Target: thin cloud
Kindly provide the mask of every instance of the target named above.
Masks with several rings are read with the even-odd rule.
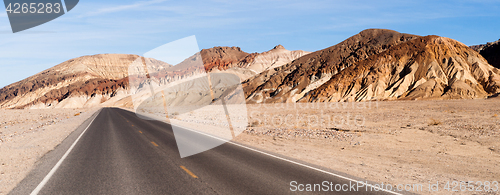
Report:
[[[100,9],[94,12],[89,12],[85,14],[83,14],[79,16],[80,18],[85,17],[100,15],[105,14],[118,12],[132,9],[150,5],[164,2],[167,0],[151,0],[149,1],[141,1],[133,4],[116,6],[105,8]]]

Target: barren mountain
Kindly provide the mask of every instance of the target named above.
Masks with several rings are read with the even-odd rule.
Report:
[[[85,56],[69,60],[28,78],[0,89],[0,108],[44,108],[61,107],[68,108],[91,107],[105,103],[112,104],[119,101],[129,105],[126,100],[120,100],[130,94],[129,87],[129,66],[141,57],[136,55],[114,54],[99,54],[101,55]],[[254,57],[259,57],[259,67],[265,68],[290,62],[305,52],[301,51],[290,51],[279,48],[261,54],[257,53],[249,54],[236,47],[215,47],[210,49],[205,49],[176,66],[172,66],[160,61],[148,58],[144,59],[152,76],[159,78],[160,82],[167,83],[195,75],[206,70],[214,72],[227,72],[235,74],[245,79],[258,73],[254,70],[247,68],[249,63],[254,62]],[[202,57],[205,70],[200,70],[189,68],[191,60]]]
[[[460,42],[447,38],[435,36],[422,37],[391,47],[387,51],[374,55],[347,68],[336,74],[324,84],[304,96],[300,101],[306,102],[325,101],[356,101],[394,99],[464,99],[483,98],[500,92],[500,70],[489,65],[485,59],[475,51]]]
[[[212,84],[218,80],[225,80],[224,84],[237,85],[242,81],[265,70],[281,66],[294,60],[310,52],[300,51],[302,50],[292,51],[286,50],[283,46],[279,45],[270,50],[262,53],[255,53],[249,54],[242,51],[237,47],[216,47],[209,49],[204,49],[199,53],[188,58],[182,62],[172,67],[166,68],[156,73],[150,74],[150,80],[144,77],[130,78],[130,83],[134,105],[138,105],[143,101],[152,96],[151,92],[158,93],[158,91],[169,92],[176,94],[178,92],[189,93],[193,96],[187,97],[178,95],[166,98],[169,106],[177,105],[181,102],[192,105],[200,104],[204,104],[209,100],[216,99],[220,96],[215,97],[211,97],[212,93],[201,92],[196,90],[209,87],[201,84],[207,78],[201,78],[205,72],[211,72]],[[121,106],[125,105],[129,106],[132,104],[125,101],[121,101],[114,105]],[[149,103],[143,105],[163,105],[163,102],[153,102],[147,100]],[[243,93],[238,93],[240,101],[233,98],[232,100],[236,102],[244,101]],[[236,77],[225,74],[216,74],[218,73],[228,73],[238,76]],[[144,75],[144,73],[134,73],[137,75]],[[184,84],[178,83],[182,81],[186,81]],[[213,85],[214,91],[217,85]],[[154,81],[150,84],[148,80]],[[228,78],[221,79],[223,76]],[[169,91],[173,90],[177,92]]]
[[[128,80],[124,78],[128,76],[128,65],[140,56],[135,55],[115,54],[99,54],[101,55],[85,56],[69,60],[35,75],[21,81],[12,84],[0,89],[0,108],[26,108],[33,107],[37,108],[54,107],[88,107],[97,105],[122,92],[117,90],[125,88],[128,84]],[[164,62],[146,58],[152,64],[167,66]]]
[[[249,79],[243,84],[246,98],[249,103],[297,102],[334,101],[354,101],[408,99],[426,99],[430,98],[439,99],[484,98],[499,92],[499,70],[489,65],[487,61],[475,51],[459,42],[446,38],[435,36],[423,37],[395,32],[390,30],[370,29],[361,32],[334,46],[306,55],[278,68],[267,70],[256,76]]]
[[[376,29],[370,29],[361,32],[334,46],[305,55],[288,64],[275,68],[266,70],[260,74],[248,80],[243,84],[246,98],[252,103],[269,102],[285,102],[289,101],[294,102],[298,100],[310,91],[315,89],[327,81],[334,75],[346,68],[372,55],[380,53],[397,44],[410,40],[418,38],[416,35],[405,34],[390,30]]]
[[[497,96],[500,91],[500,71],[489,64],[479,53],[457,41],[442,37],[434,36],[421,37],[416,35],[405,34],[390,30],[370,29],[361,32],[334,46],[312,53],[301,51],[290,51],[279,45],[267,52],[249,54],[236,47],[216,47],[204,50],[175,66],[153,59],[145,58],[136,55],[110,54],[86,56],[69,60],[33,76],[0,89],[0,108],[41,108],[62,107],[67,108],[90,107],[102,104],[112,105],[117,102],[121,105],[130,105],[131,86],[146,84],[140,82],[132,84],[128,80],[135,81],[129,75],[129,66],[137,60],[142,58],[147,65],[149,73],[141,76],[155,78],[157,83],[168,84],[183,79],[197,76],[206,71],[217,73],[223,72],[237,75],[243,82],[244,97],[251,103],[335,101],[355,101],[409,99],[437,99],[482,98],[490,96]],[[495,52],[498,47],[497,42],[475,48],[481,52]],[[194,61],[203,65],[190,67]]]
[[[243,51],[238,47],[213,47],[213,48],[201,50],[200,54],[201,54],[206,71],[211,71],[215,69],[220,70],[225,70],[231,67],[235,64],[249,55],[249,54]]]
[[[282,45],[278,45],[271,50],[266,52],[261,53],[254,56],[252,56],[251,60],[247,59],[243,60],[238,63],[238,67],[246,68],[252,70],[257,74],[266,70],[279,67],[309,53],[301,50],[293,51],[286,50]]]
[[[251,54],[244,52],[238,47],[216,47],[209,49],[204,49],[200,52],[203,59],[203,62],[207,71],[214,72],[222,71],[238,75],[243,81],[250,77],[258,74],[265,70],[278,67],[288,63],[310,52],[300,50],[292,51],[286,49],[281,45],[279,45],[270,50],[262,53],[251,53]]]
[[[253,71],[257,74],[269,68],[273,68],[278,67],[294,60],[306,54],[311,53],[302,50],[290,51],[286,49],[281,45],[277,45],[271,50],[261,53],[251,53],[251,54],[244,52],[238,47],[216,47],[208,49],[203,49],[200,53],[203,59],[203,62],[207,71],[220,70],[226,70],[233,67],[245,68]]]
[[[472,46],[470,47],[480,53],[488,62],[491,65],[497,68],[500,68],[500,40],[498,40],[494,42],[488,42],[490,43],[480,45]]]

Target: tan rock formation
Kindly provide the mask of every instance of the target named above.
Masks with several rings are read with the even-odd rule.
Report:
[[[124,105],[130,105],[126,101],[132,98],[121,99],[129,96],[130,83],[129,66],[141,56],[134,55],[113,54],[101,54],[90,56],[85,56],[69,60],[28,78],[0,89],[0,108],[75,108],[92,107],[100,105],[114,105],[116,101]],[[282,48],[276,48],[268,52],[248,54],[237,47],[215,47],[210,49],[205,49],[176,66],[172,66],[154,59],[145,58],[151,77],[157,79],[159,83],[166,84],[197,75],[206,71],[231,73],[239,76],[242,80],[257,74],[259,70],[248,69],[248,64],[252,62],[262,68],[273,67],[289,62],[306,52],[298,51],[289,51]],[[201,56],[205,69],[201,66],[197,68],[190,68],[190,62]],[[258,57],[258,64],[253,60]],[[140,85],[142,83],[133,83]]]
[[[488,42],[490,43],[480,45],[472,46],[470,47],[480,53],[488,62],[491,65],[497,68],[500,68],[500,40],[498,40],[494,42]]]
[[[12,84],[0,89],[0,108],[30,108],[63,107],[67,108],[86,107],[95,106],[102,102],[94,100],[96,96],[102,96],[102,101],[111,98],[116,95],[119,89],[127,88],[128,82],[126,78],[128,75],[128,65],[140,56],[135,55],[115,54],[99,54],[101,55],[85,56],[69,60],[35,75],[21,81]],[[160,67],[171,66],[163,62],[153,59],[145,58],[152,64],[159,65],[153,67]],[[74,98],[76,100],[68,100]]]
[[[254,77],[249,79],[243,84],[246,97],[250,103],[260,103],[264,101],[268,103],[277,102],[294,102],[300,99],[310,91],[315,89],[327,81],[334,75],[346,68],[372,55],[380,53],[397,44],[420,37],[419,36],[400,33],[391,30],[375,29],[370,29],[361,32],[334,46],[305,55],[288,64],[273,69],[269,69]]]
[[[402,43],[391,48],[384,52],[374,55],[347,68],[334,75],[329,81],[309,93],[300,100],[304,102],[327,101],[353,101],[407,99],[463,99],[484,98],[490,95],[500,92],[500,70],[489,65],[485,59],[475,51],[457,41],[447,38],[435,36],[426,36]]]

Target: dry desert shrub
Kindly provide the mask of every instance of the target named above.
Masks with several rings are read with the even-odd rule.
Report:
[[[261,124],[260,123],[259,121],[255,121],[251,122],[249,126],[252,127],[257,127]]]
[[[436,126],[441,124],[441,121],[437,120],[438,119],[431,118],[429,124],[428,122],[428,126]]]

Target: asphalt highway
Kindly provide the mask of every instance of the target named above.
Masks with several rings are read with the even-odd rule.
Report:
[[[161,121],[143,120],[134,113],[116,108],[103,108],[87,121],[54,150],[45,155],[38,163],[36,167],[10,194],[133,194],[297,194],[308,193],[306,184],[321,184],[322,190],[328,189],[328,194],[391,194],[372,187],[352,188],[354,183],[352,177],[339,175],[330,170],[300,162],[289,158],[261,151],[240,144],[226,143],[210,150],[184,158],[180,157],[175,138],[171,126]],[[215,139],[186,129],[185,136],[197,136],[208,141]],[[316,185],[315,193],[324,193]],[[326,180],[329,189],[324,186]]]

